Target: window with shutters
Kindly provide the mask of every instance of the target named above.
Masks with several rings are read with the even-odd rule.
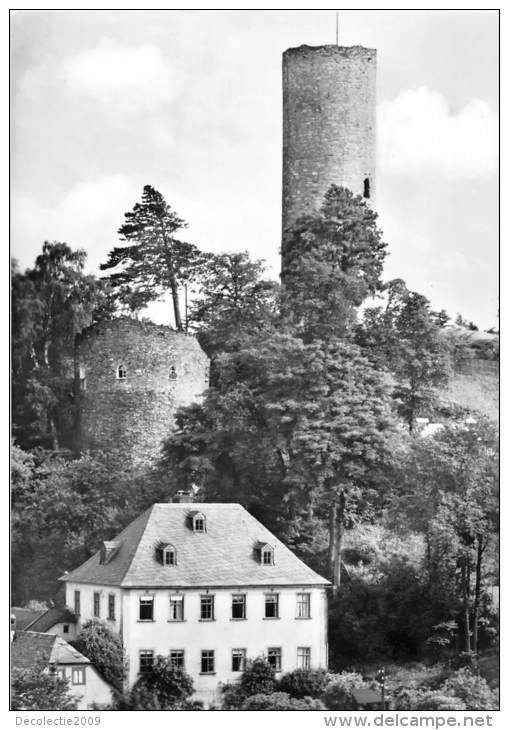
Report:
[[[276,619],[274,618],[279,618],[279,594],[270,593],[272,594],[265,594],[265,618]]]
[[[184,595],[170,595],[170,621],[184,621]]]
[[[297,608],[296,617],[301,619],[304,618],[310,618],[310,593],[297,593]]]
[[[311,669],[311,647],[297,647],[297,668],[302,669]]]
[[[205,621],[214,620],[214,595],[202,595],[200,598],[200,620]]]
[[[153,621],[154,611],[154,600],[153,596],[142,596],[139,600],[139,621]]]
[[[272,666],[275,671],[281,671],[282,661],[282,651],[280,647],[268,647],[267,659],[268,663]]]
[[[238,649],[232,649],[232,672],[241,672],[245,671],[246,665],[246,649],[242,648]]]
[[[246,619],[246,594],[232,594],[232,600],[231,619]]]
[[[215,673],[215,652],[212,650],[203,650],[201,653],[201,674],[211,674]]]

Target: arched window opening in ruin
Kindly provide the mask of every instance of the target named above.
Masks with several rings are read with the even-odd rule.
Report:
[[[123,365],[119,365],[118,368],[117,373],[117,377],[120,381],[121,380],[127,379],[127,368]]]
[[[370,197],[370,182],[369,178],[365,178],[364,180],[363,187],[363,197],[369,199]]]

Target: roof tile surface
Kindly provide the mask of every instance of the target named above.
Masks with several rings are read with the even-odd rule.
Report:
[[[100,550],[79,567],[63,576],[61,580],[68,581],[130,587],[171,587],[257,585],[325,585],[329,582],[308,567],[268,530],[239,504],[199,503],[156,503],[123,530],[114,540],[120,543],[119,551],[108,564],[100,565]],[[156,559],[156,548],[162,542],[171,543],[177,551],[177,566],[162,566]],[[261,543],[268,543],[274,546],[274,565],[261,565],[256,555],[256,548]],[[206,517],[206,532],[193,532],[190,526],[189,514],[198,510]]]

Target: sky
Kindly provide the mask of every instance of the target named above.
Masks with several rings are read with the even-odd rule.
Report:
[[[280,275],[282,128],[281,55],[287,47],[335,43],[335,11],[239,11],[24,10],[11,15],[11,252],[23,269],[32,265],[45,240],[59,240],[88,251],[88,269],[96,274],[118,240],[117,230],[147,184],[154,185],[189,226],[185,238],[207,251],[249,251],[253,258],[265,258],[271,278]],[[389,251],[383,278],[403,278],[409,288],[427,296],[434,309],[445,309],[454,320],[458,313],[483,329],[498,325],[498,15],[496,11],[385,11],[339,11],[339,45],[362,45],[377,48],[377,212]],[[167,305],[151,306],[150,316],[158,322],[168,322]]]

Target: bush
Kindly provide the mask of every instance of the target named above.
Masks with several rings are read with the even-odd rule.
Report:
[[[330,681],[323,694],[323,700],[327,708],[333,710],[349,710],[354,708],[354,702],[351,690],[369,688],[370,684],[364,680],[360,674],[353,672],[341,672],[340,674],[330,675]]]
[[[247,695],[238,684],[225,683],[221,687],[221,692],[222,696],[221,707],[222,710],[239,710],[244,701],[247,699]]]
[[[196,709],[189,706],[189,699],[193,692],[193,679],[184,672],[174,667],[171,663],[169,658],[158,655],[155,659],[152,670],[141,675],[129,693],[118,698],[113,709],[120,710],[158,710],[181,709]]]
[[[323,694],[328,682],[328,675],[326,671],[322,669],[315,670],[307,669],[298,669],[282,676],[279,682],[278,687],[282,692],[287,693],[293,697],[297,698],[312,697],[319,697]]]
[[[494,710],[498,709],[498,702],[496,694],[492,691],[484,678],[467,668],[463,668],[451,675],[442,686],[444,693],[461,699],[464,703],[467,710],[473,711],[480,710]]]
[[[444,694],[439,691],[429,691],[418,694],[415,704],[411,709],[416,710],[449,711],[461,711],[466,709],[466,705],[460,698]]]
[[[68,693],[69,685],[68,680],[61,679],[51,673],[46,672],[46,667],[42,664],[37,664],[28,670],[13,669],[12,673],[11,696],[11,710],[76,710],[78,702],[77,698]]]
[[[93,619],[84,623],[78,637],[71,644],[81,653],[88,658],[101,675],[116,688],[121,690],[126,673],[127,666],[122,644],[119,638],[113,634],[106,624],[97,619]]]
[[[275,672],[272,666],[263,657],[259,657],[255,659],[248,661],[246,670],[242,674],[239,684],[242,692],[247,697],[257,694],[268,694],[273,693],[276,687]]]
[[[247,698],[239,709],[249,711],[311,711],[326,710],[325,705],[319,700],[314,699],[310,697],[299,699],[292,697],[286,692],[276,692],[269,694],[260,693]]]

